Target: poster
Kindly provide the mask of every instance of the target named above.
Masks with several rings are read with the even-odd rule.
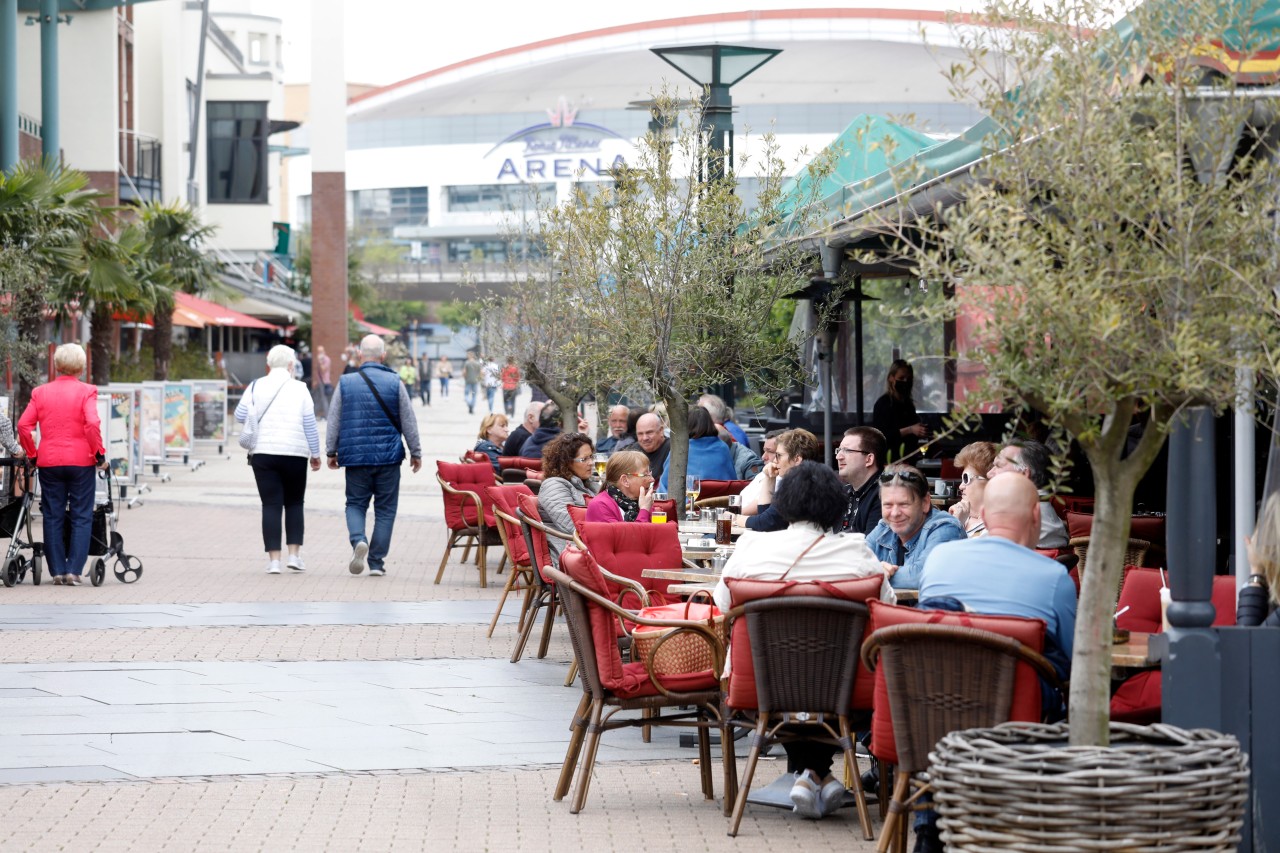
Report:
[[[144,462],[150,464],[165,462],[163,409],[164,399],[164,387],[162,383],[145,383],[140,392],[140,414],[139,423],[141,452]]]
[[[0,495],[7,496],[11,495],[10,484],[13,469],[3,466],[0,470]],[[16,419],[10,415],[11,398],[6,395],[0,395],[0,411],[14,423],[13,429],[15,438],[17,438],[17,430]],[[0,455],[6,457],[10,456],[7,450],[0,448]]]
[[[227,427],[227,383],[223,380],[192,381],[193,395],[193,431],[192,436],[194,440],[224,443],[226,439]]]
[[[132,484],[137,469],[134,463],[134,390],[130,388],[108,386],[107,391],[109,398],[109,428],[105,430],[104,439],[111,471],[121,482]]]
[[[192,389],[191,383],[179,383],[165,382],[163,388],[163,431],[165,452],[175,454],[183,454],[191,451]]]

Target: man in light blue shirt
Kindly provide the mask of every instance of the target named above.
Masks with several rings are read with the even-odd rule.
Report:
[[[943,543],[966,538],[963,527],[956,518],[933,507],[929,495],[928,481],[919,470],[910,465],[896,464],[886,468],[880,477],[881,520],[866,537],[868,545],[881,561],[894,589],[918,589],[923,565],[934,548]]]

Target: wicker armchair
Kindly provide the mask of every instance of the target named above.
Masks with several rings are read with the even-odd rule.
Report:
[[[858,673],[858,646],[848,639],[862,637],[869,616],[866,604],[826,597],[793,596],[753,600],[729,612],[730,620],[745,619],[749,629],[749,643],[753,662],[757,706],[754,730],[745,773],[734,806],[729,835],[737,835],[761,750],[770,743],[806,739],[836,744],[843,750],[847,775],[853,778],[858,813],[865,840],[873,837],[865,795],[860,784],[850,720],[854,683]]]
[[[531,554],[524,536],[518,516],[518,495],[531,493],[527,488],[519,484],[486,486],[485,492],[492,506],[501,540],[512,568],[504,587],[486,636],[491,637],[510,593],[524,591],[524,596],[517,626],[517,631],[522,631],[535,587]]]
[[[585,805],[600,739],[604,732],[627,727],[669,726],[697,729],[702,792],[707,800],[714,799],[709,731],[719,730],[723,747],[724,808],[732,801],[736,776],[732,736],[725,723],[719,682],[724,660],[724,646],[714,631],[702,622],[642,618],[604,597],[605,583],[589,553],[570,547],[561,558],[565,570],[547,569],[547,574],[558,589],[583,686],[583,696],[573,716],[570,741],[554,795],[556,801],[562,800],[569,790],[576,766],[579,774],[570,812],[576,815]],[[712,647],[713,668],[704,672],[661,676],[653,670],[653,659],[628,663],[620,656],[614,634],[623,622],[676,629],[659,643],[691,633]],[[642,717],[620,717],[618,711],[643,711]]]
[[[477,550],[476,563],[482,588],[487,587],[487,547],[503,544],[496,527],[497,521],[493,515],[492,508],[482,496],[484,489],[494,483],[492,469],[473,463],[452,463],[437,461],[437,481],[441,485],[446,524],[450,532],[434,583],[441,583],[450,551],[461,545],[465,546],[461,562],[467,562],[473,543]],[[499,573],[506,560],[505,551],[498,568]]]
[[[917,780],[917,792],[908,795],[912,777],[929,769],[929,753],[940,738],[953,731],[998,725],[1015,717],[1015,692],[1035,691],[1038,707],[1041,678],[1061,691],[1062,686],[1050,662],[1012,637],[955,624],[915,624],[896,624],[875,631],[861,646],[863,664],[883,678],[888,707],[881,706],[881,691],[877,683],[875,732],[872,751],[877,757],[897,767],[891,800],[877,848],[878,853],[886,853],[896,841],[905,841],[905,815],[929,786]],[[891,724],[889,744],[882,739],[886,718]]]

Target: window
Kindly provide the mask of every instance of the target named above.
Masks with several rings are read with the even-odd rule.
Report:
[[[365,233],[375,233],[391,236],[396,226],[427,226],[429,192],[427,187],[423,187],[387,188],[359,190],[350,192],[350,213],[349,220],[353,228]]]
[[[258,65],[268,64],[268,58],[266,55],[266,49],[268,36],[261,33],[250,33],[248,44],[248,58],[250,63]]]
[[[208,126],[208,202],[212,204],[226,203],[268,204],[267,157],[268,122],[266,102],[209,102],[207,106]]]
[[[503,184],[451,186],[447,188],[447,209],[452,212],[527,211],[531,213],[536,212],[538,204],[555,203],[555,183],[537,184]]]
[[[278,68],[283,68],[283,45],[282,36],[278,35],[275,38],[275,63]]]

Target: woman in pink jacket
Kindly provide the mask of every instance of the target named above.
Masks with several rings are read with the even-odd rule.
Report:
[[[649,522],[654,499],[653,478],[648,458],[643,452],[625,450],[614,453],[610,458],[605,471],[606,488],[588,502],[586,518],[587,522]]]
[[[82,346],[69,343],[58,346],[53,357],[57,378],[32,390],[31,400],[18,422],[19,440],[26,453],[39,467],[44,548],[49,571],[55,584],[73,585],[81,583],[81,574],[89,551],[95,492],[95,468],[106,464],[97,405],[97,388],[77,379],[87,360]],[[36,446],[32,434],[38,424],[40,431],[40,445]],[[70,527],[70,548],[64,546],[64,530]]]

